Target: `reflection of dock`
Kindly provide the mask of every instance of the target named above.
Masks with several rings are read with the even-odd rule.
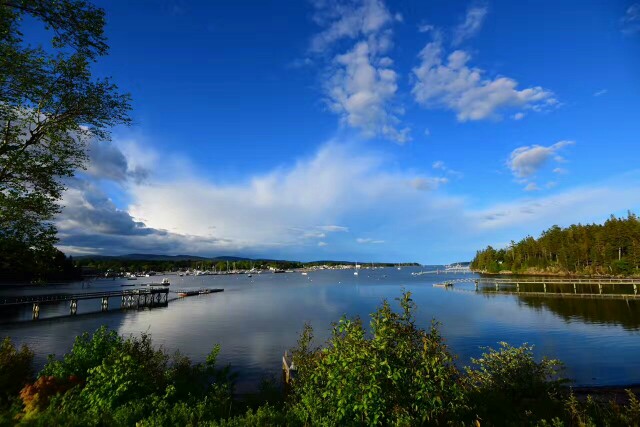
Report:
[[[457,284],[473,283],[476,291],[481,291],[485,294],[505,294],[539,296],[566,298],[598,298],[621,299],[635,299],[640,298],[638,291],[640,287],[640,279],[620,279],[578,278],[574,279],[560,278],[542,278],[522,277],[520,278],[467,278],[447,281],[443,283],[436,284],[433,286],[450,288]]]
[[[62,293],[41,295],[10,297],[3,297],[0,301],[0,307],[5,306],[17,306],[32,305],[33,320],[39,318],[41,305],[58,303],[69,301],[70,314],[74,316],[77,312],[78,301],[82,300],[97,299],[101,299],[101,310],[107,312],[110,298],[121,298],[121,308],[134,308],[164,306],[168,305],[168,298],[169,288],[154,288],[130,290],[77,293]]]

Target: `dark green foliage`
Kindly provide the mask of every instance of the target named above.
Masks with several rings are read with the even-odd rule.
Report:
[[[32,253],[28,261],[46,263],[52,254],[56,231],[51,221],[59,210],[58,202],[64,189],[62,180],[72,176],[77,169],[83,167],[87,141],[108,139],[111,126],[128,122],[129,96],[118,93],[117,87],[108,79],[94,79],[91,75],[92,62],[107,52],[103,30],[105,21],[103,11],[82,0],[15,0],[0,2],[0,256],[4,261],[0,274],[25,273],[18,269],[27,251]],[[24,42],[20,23],[26,17],[30,17],[42,23],[51,35],[50,46],[33,46]]]
[[[536,362],[533,356],[533,346],[512,347],[502,341],[499,351],[491,348],[478,359],[472,359],[473,368],[467,367],[464,380],[472,416],[476,416],[480,420],[491,424],[516,425],[529,424],[562,411],[561,399],[565,381],[560,378],[559,372],[562,366],[559,361],[543,358],[542,362]]]
[[[0,344],[0,407],[5,407],[11,403],[17,396],[23,386],[32,380],[33,376],[33,370],[32,363],[34,354],[28,347],[23,346],[19,349],[15,347],[11,340],[7,336]]]
[[[463,400],[463,391],[451,356],[444,345],[435,324],[428,332],[415,326],[414,304],[410,298],[410,293],[406,293],[400,301],[402,313],[395,313],[386,301],[371,317],[370,334],[365,331],[360,321],[343,319],[334,326],[332,337],[325,349],[309,351],[310,329],[305,330],[300,346],[294,353],[294,362],[298,367],[298,376],[293,385],[294,411],[303,420],[312,425],[409,425],[440,424],[453,419]]]
[[[51,359],[40,373],[40,377],[63,380],[74,377],[77,386],[51,399],[48,407],[39,413],[24,414],[22,421],[28,423],[62,425],[73,423],[80,425],[132,425],[150,416],[161,425],[194,425],[203,420],[213,420],[230,415],[233,378],[228,367],[219,370],[215,365],[219,349],[216,345],[203,364],[194,364],[186,357],[176,354],[171,362],[169,356],[160,349],[154,349],[149,334],[142,334],[140,338],[132,337],[126,339],[103,327],[97,330],[93,335],[85,334],[77,338],[71,351],[60,360]]]
[[[497,273],[501,271],[510,271],[514,273],[545,273],[611,275],[627,275],[640,274],[640,221],[636,215],[630,212],[626,218],[617,218],[613,215],[603,224],[575,225],[565,228],[554,226],[543,232],[537,240],[529,236],[517,243],[512,241],[507,249],[495,249],[490,246],[483,250],[478,251],[471,265],[473,269],[490,273]]]

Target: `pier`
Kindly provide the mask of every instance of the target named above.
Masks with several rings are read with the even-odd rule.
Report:
[[[289,392],[291,382],[295,377],[296,372],[296,368],[294,364],[292,355],[289,355],[287,351],[285,351],[282,360],[283,377],[283,381],[285,389],[285,393]]]
[[[514,278],[467,278],[451,280],[441,283],[434,284],[434,287],[441,287],[450,288],[457,284],[474,284],[476,292],[480,290],[485,293],[514,294],[518,295],[523,294],[535,296],[548,296],[552,297],[634,299],[640,298],[639,292],[640,286],[640,279],[614,278],[560,278],[538,277],[516,277]]]
[[[41,307],[43,305],[64,302],[69,302],[69,314],[74,316],[77,312],[78,303],[80,300],[101,299],[101,311],[107,311],[109,307],[109,300],[112,298],[120,298],[121,304],[121,308],[134,308],[168,306],[168,302],[169,288],[151,288],[143,289],[78,293],[63,293],[39,295],[11,297],[2,297],[0,300],[0,307],[32,305],[32,317],[34,320],[39,318]]]

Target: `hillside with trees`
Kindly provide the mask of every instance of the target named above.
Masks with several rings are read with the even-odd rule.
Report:
[[[618,218],[613,215],[603,224],[572,225],[563,229],[556,225],[543,232],[538,239],[528,236],[518,242],[512,241],[508,248],[496,249],[490,246],[477,252],[471,264],[472,269],[479,272],[494,273],[535,274],[575,274],[598,275],[640,275],[640,221],[636,214],[629,212],[626,218]]]

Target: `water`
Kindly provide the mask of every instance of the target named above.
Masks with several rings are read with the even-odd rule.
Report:
[[[566,374],[578,385],[616,385],[640,383],[640,300],[563,299],[491,294],[474,291],[474,284],[459,284],[452,290],[432,287],[434,283],[473,275],[410,275],[415,269],[407,268],[399,269],[361,269],[359,276],[354,276],[352,271],[317,271],[304,276],[299,273],[246,275],[169,277],[172,289],[209,287],[224,288],[225,292],[172,300],[166,308],[120,311],[118,298],[111,298],[108,313],[100,313],[100,300],[81,300],[78,304],[78,316],[68,317],[68,303],[42,306],[39,320],[31,321],[31,306],[15,309],[0,308],[0,336],[11,336],[17,344],[27,343],[36,353],[36,365],[43,366],[49,353],[60,355],[69,350],[76,335],[106,325],[124,335],[150,332],[156,345],[161,345],[169,352],[179,350],[196,361],[202,361],[216,343],[221,345],[220,362],[230,363],[239,374],[238,391],[251,390],[265,375],[279,378],[283,351],[294,346],[305,322],[312,324],[319,345],[329,337],[330,325],[344,314],[366,318],[386,298],[391,301],[400,296],[403,289],[410,291],[418,307],[418,317],[426,328],[434,317],[441,323],[442,334],[461,365],[468,364],[470,357],[480,356],[483,346],[496,346],[500,340],[517,346],[525,342],[535,345],[536,355],[561,359],[567,366]],[[136,281],[102,279],[92,282],[89,289],[80,283],[43,288],[0,289],[0,297],[4,295],[132,289],[120,285],[162,281],[163,275]]]

